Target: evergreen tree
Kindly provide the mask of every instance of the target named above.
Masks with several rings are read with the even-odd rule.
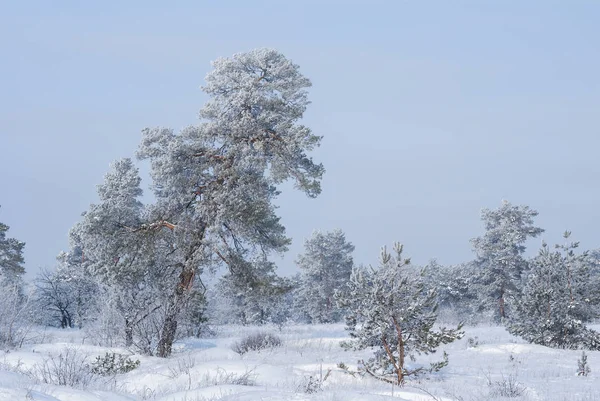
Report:
[[[5,285],[21,285],[22,275],[25,273],[23,252],[25,243],[13,238],[7,237],[7,233],[10,227],[5,224],[0,222],[0,281],[4,281]]]
[[[354,246],[346,240],[344,233],[340,229],[329,232],[315,231],[310,238],[305,241],[305,252],[298,257],[296,262],[301,271],[301,285],[299,293],[305,314],[312,323],[326,323],[339,321],[342,317],[342,310],[337,307],[334,298],[335,292],[343,289],[350,278],[353,266],[353,259],[351,255],[354,250]]]
[[[457,265],[445,266],[433,261],[424,267],[425,274],[424,278],[427,286],[436,289],[437,299],[440,309],[454,314],[461,321],[465,322],[469,321],[474,322],[482,313],[480,300],[477,291],[477,266],[473,263],[465,263]]]
[[[276,309],[276,304],[290,289],[289,285],[282,279],[275,274],[276,265],[269,261],[261,258],[254,261],[240,261],[240,263],[248,263],[252,265],[242,269],[243,274],[235,274],[227,273],[221,278],[218,288],[222,295],[229,300],[229,308],[228,312],[240,324],[264,324],[270,322]]]
[[[426,288],[421,274],[415,275],[409,267],[411,261],[402,257],[402,246],[396,243],[394,256],[383,247],[378,268],[355,268],[348,285],[348,291],[338,293],[337,298],[341,306],[347,309],[346,321],[351,340],[341,344],[347,349],[359,350],[375,347],[375,355],[368,360],[360,362],[360,370],[379,379],[397,384],[403,384],[406,377],[438,370],[447,364],[447,357],[444,353],[443,360],[428,367],[418,366],[410,366],[407,359],[414,362],[416,355],[434,353],[440,345],[449,343],[462,337],[461,326],[455,329],[440,328],[438,332],[433,329],[437,316],[436,312],[437,306],[435,290]]]
[[[7,233],[10,227],[0,222],[0,346],[15,346],[20,344],[24,339],[27,331],[28,321],[28,316],[30,309],[29,300],[24,292],[23,275],[25,270],[23,252],[25,243],[13,238],[7,237]]]
[[[194,280],[207,268],[213,269],[220,265],[226,265],[232,275],[243,277],[249,264],[237,262],[286,250],[289,243],[273,202],[279,193],[276,186],[289,179],[294,179],[297,188],[314,198],[320,191],[320,179],[324,171],[322,165],[314,163],[307,153],[319,145],[321,139],[299,122],[308,104],[306,88],[310,86],[310,81],[301,75],[298,67],[275,50],[261,49],[215,61],[213,71],[207,75],[204,91],[211,97],[199,114],[203,120],[199,126],[188,127],[178,134],[164,128],[144,129],[138,158],[150,161],[155,201],[146,223],[123,228],[133,236],[156,235],[157,231],[170,238],[173,246],[163,253],[167,265],[178,271],[178,279],[172,286],[158,345],[158,355],[164,357],[170,354],[180,318],[194,287]]]
[[[125,347],[134,345],[134,332],[137,326],[154,311],[162,307],[160,297],[156,294],[163,285],[176,280],[176,276],[158,257],[161,248],[169,247],[169,241],[162,238],[159,233],[155,236],[130,236],[124,228],[140,225],[146,211],[138,199],[142,193],[138,171],[130,159],[122,159],[113,163],[102,184],[97,187],[100,203],[91,205],[81,220],[71,231],[71,241],[74,248],[80,248],[82,252],[83,270],[96,278],[101,286],[107,287],[101,291],[107,299],[104,306],[113,305],[122,320]],[[144,346],[146,352],[152,351]]]
[[[539,214],[527,206],[514,206],[507,201],[503,201],[501,207],[495,210],[484,209],[481,214],[485,227],[485,232],[483,236],[473,239],[472,244],[477,256],[476,262],[481,270],[478,279],[482,296],[486,307],[497,310],[497,318],[504,319],[508,314],[509,302],[518,292],[521,275],[527,267],[527,262],[523,255],[525,251],[525,243],[529,238],[538,237],[544,230],[535,226],[533,218]]]
[[[533,260],[531,269],[528,273],[523,292],[516,304],[514,316],[509,321],[508,330],[513,334],[521,337],[530,342],[556,348],[578,349],[583,348],[595,350],[600,349],[600,334],[587,328],[584,323],[594,317],[594,310],[587,295],[589,282],[589,271],[590,263],[587,253],[577,255],[574,251],[578,246],[577,242],[555,247],[556,251],[551,251],[547,244],[543,244],[537,257]],[[569,238],[570,232],[565,232],[565,238]]]

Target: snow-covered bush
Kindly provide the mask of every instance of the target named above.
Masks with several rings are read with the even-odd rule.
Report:
[[[414,362],[416,354],[433,354],[440,345],[449,343],[463,336],[460,325],[455,329],[442,328],[438,331],[432,330],[437,318],[437,304],[435,290],[426,288],[421,275],[415,275],[409,267],[410,260],[402,258],[402,245],[396,244],[394,257],[383,247],[378,268],[355,268],[351,276],[347,291],[338,293],[339,305],[347,310],[346,321],[351,340],[341,343],[345,349],[360,350],[373,347],[377,350],[373,357],[366,361],[360,361],[359,370],[381,380],[397,384],[403,384],[407,376],[436,371],[447,365],[448,361],[445,353],[442,361],[426,366],[409,366],[407,358]]]
[[[279,347],[283,344],[281,338],[273,334],[265,332],[256,332],[258,333],[251,334],[245,337],[232,345],[232,350],[238,354],[242,355],[250,351],[259,351],[265,349],[269,349]]]
[[[105,376],[130,372],[138,367],[141,361],[137,360],[134,360],[125,355],[116,353],[107,353],[103,356],[98,356],[95,361],[91,363],[91,372],[100,375]]]

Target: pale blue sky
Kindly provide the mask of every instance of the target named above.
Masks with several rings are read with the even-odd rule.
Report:
[[[26,242],[27,269],[33,273],[41,266],[53,266],[55,254],[67,247],[67,231],[95,198],[95,189],[113,159],[134,154],[143,127],[158,125],[180,128],[193,123],[206,97],[199,89],[213,59],[258,47],[275,47],[301,66],[302,72],[313,81],[312,104],[304,120],[317,134],[324,135],[323,146],[315,155],[327,168],[322,195],[315,201],[288,190],[280,197],[281,215],[295,244],[280,266],[289,273],[305,238],[314,229],[342,228],[355,245],[358,262],[375,262],[380,246],[398,240],[406,244],[406,253],[419,263],[436,257],[441,263],[455,263],[472,258],[469,239],[480,234],[479,209],[499,206],[503,198],[539,210],[539,224],[548,230],[544,237],[553,243],[567,227],[586,248],[600,247],[599,129],[600,83],[600,1],[254,1],[120,2],[0,1],[0,85],[0,220],[10,225],[12,235]]]

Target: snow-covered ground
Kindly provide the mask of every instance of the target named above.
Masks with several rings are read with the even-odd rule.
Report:
[[[133,355],[142,362],[138,368],[128,373],[93,381],[84,388],[76,388],[45,384],[35,377],[35,372],[53,355],[58,355],[67,348],[87,357],[90,362],[107,351],[125,353],[127,350],[86,345],[86,339],[76,330],[47,330],[37,344],[29,344],[18,350],[0,354],[0,401],[32,400],[55,401],[122,401],[129,400],[202,401],[224,400],[233,401],[297,401],[308,400],[341,401],[408,400],[480,401],[491,400],[587,401],[600,400],[600,352],[588,352],[588,361],[592,371],[588,377],[577,376],[577,362],[582,352],[549,349],[545,347],[527,344],[509,334],[501,327],[467,327],[464,338],[444,348],[449,354],[450,364],[440,372],[418,381],[411,381],[402,389],[365,377],[353,377],[337,367],[340,362],[354,368],[358,359],[369,357],[369,352],[345,352],[338,344],[347,336],[342,325],[288,326],[280,332],[275,328],[226,326],[219,328],[215,339],[191,339],[179,342],[172,357],[168,359]],[[283,338],[283,345],[278,348],[239,355],[231,350],[231,345],[245,335],[259,330],[272,332]],[[440,354],[416,360],[423,363],[440,358]],[[502,396],[512,389],[521,394],[513,398]],[[319,391],[317,381],[331,370]],[[309,388],[318,391],[306,393]]]

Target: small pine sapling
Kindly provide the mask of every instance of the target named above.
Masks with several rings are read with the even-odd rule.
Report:
[[[383,247],[379,268],[354,268],[346,291],[337,295],[339,305],[348,311],[346,321],[351,340],[341,344],[345,349],[358,350],[375,347],[374,357],[359,362],[358,370],[388,383],[403,385],[406,377],[438,371],[448,364],[448,357],[445,352],[442,360],[427,367],[421,366],[409,366],[408,359],[414,363],[417,355],[435,353],[440,345],[449,343],[464,336],[460,325],[455,329],[440,328],[438,331],[432,330],[437,318],[436,290],[426,288],[422,276],[409,268],[410,260],[402,258],[402,245],[396,244],[394,257]]]
[[[585,352],[586,351],[582,351],[582,354],[580,359],[578,359],[578,370],[577,375],[580,376],[588,376],[591,371],[587,361],[587,356]]]

